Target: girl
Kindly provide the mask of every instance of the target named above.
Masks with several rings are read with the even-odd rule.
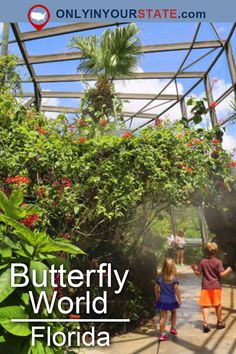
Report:
[[[176,261],[177,265],[179,265],[183,266],[184,264],[184,252],[185,242],[186,244],[184,237],[184,233],[181,229],[180,231],[178,231],[175,239],[176,243],[176,249],[177,257]]]
[[[159,341],[165,341],[169,339],[165,332],[168,311],[172,312],[171,313],[171,324],[170,333],[177,336],[177,332],[175,328],[176,322],[176,309],[181,305],[181,300],[178,283],[179,283],[176,277],[176,273],[177,273],[175,264],[174,260],[170,258],[166,258],[164,262],[162,267],[161,274],[157,279],[155,287],[155,295],[156,307],[160,312],[160,332]]]
[[[221,278],[226,276],[232,271],[231,267],[224,268],[221,260],[216,257],[218,249],[217,244],[212,242],[208,242],[205,247],[206,257],[202,259],[199,265],[192,264],[192,268],[196,276],[202,276],[202,289],[200,294],[199,303],[202,307],[203,319],[203,332],[206,333],[210,331],[210,328],[208,324],[209,307],[214,307],[217,319],[217,329],[222,329],[226,326],[222,320],[221,299]]]

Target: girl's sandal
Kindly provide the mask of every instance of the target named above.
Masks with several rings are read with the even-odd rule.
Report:
[[[224,329],[225,327],[225,323],[223,321],[219,321],[217,324],[216,328],[219,329]]]
[[[208,324],[204,323],[203,328],[203,332],[206,333],[207,333],[211,330]]]

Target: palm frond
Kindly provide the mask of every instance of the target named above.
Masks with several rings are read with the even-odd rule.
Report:
[[[225,119],[224,120],[221,124],[223,126],[228,126],[232,125],[236,123],[236,99],[235,99],[231,101],[230,106],[231,109],[230,116]]]
[[[80,49],[83,55],[83,56],[77,70],[85,74],[96,74],[94,75],[105,77],[110,80],[116,78],[121,79],[128,76],[131,76],[137,66],[138,58],[141,53],[141,43],[137,36],[139,30],[136,24],[132,23],[125,27],[119,27],[114,30],[105,30],[101,37],[93,36],[89,36],[85,37],[81,36],[74,36],[70,42],[70,47]]]
[[[78,71],[79,71],[84,74],[97,74],[97,68],[98,68],[100,64],[99,62],[99,58],[97,54],[99,50],[99,40],[97,36],[90,36],[86,37],[80,36],[74,36],[71,40],[69,46],[72,48],[80,49],[81,52],[83,56],[78,67]]]

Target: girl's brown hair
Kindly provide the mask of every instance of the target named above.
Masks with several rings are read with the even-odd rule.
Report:
[[[173,281],[173,280],[176,276],[177,272],[175,262],[172,258],[166,258],[164,261],[161,272],[161,275],[163,279],[165,282],[169,282]]]
[[[177,236],[182,237],[184,237],[184,231],[183,230],[179,230],[178,232],[177,230]]]

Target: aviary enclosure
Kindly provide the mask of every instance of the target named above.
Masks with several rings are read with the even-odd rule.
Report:
[[[32,314],[26,293],[18,289],[14,291],[7,286],[10,276],[9,267],[12,262],[23,261],[31,268],[41,272],[53,264],[81,270],[96,268],[102,263],[111,263],[122,273],[128,268],[130,273],[126,287],[117,299],[112,296],[112,287],[108,298],[109,310],[106,318],[130,317],[134,326],[152,315],[153,289],[157,264],[164,255],[167,232],[177,232],[175,209],[184,219],[191,209],[190,224],[195,223],[192,211],[199,213],[200,231],[190,227],[191,236],[198,236],[205,242],[209,231],[227,255],[227,262],[233,266],[236,260],[235,185],[235,160],[223,147],[224,137],[235,121],[236,74],[232,41],[235,41],[235,24],[232,24],[223,39],[214,24],[193,24],[190,41],[163,43],[159,36],[155,43],[155,32],[167,25],[149,24],[145,26],[125,23],[75,23],[44,29],[39,32],[19,30],[24,25],[13,23],[4,25],[2,42],[0,104],[1,160],[0,164],[1,184],[0,202],[1,214],[0,285],[1,293],[0,316],[2,347],[9,353],[34,353],[29,340],[30,326],[25,324],[14,325],[7,322],[5,310],[9,308],[8,319],[17,314],[24,319]],[[217,81],[211,73],[218,64],[232,81],[217,97]],[[71,288],[62,289],[59,285],[53,289],[46,287],[49,297],[55,290],[60,295],[67,294],[73,299],[78,294]],[[55,347],[49,347],[42,341],[37,342],[42,353],[64,353]],[[60,39],[71,48],[64,46],[61,52],[49,53],[54,39],[59,43]],[[217,112],[225,101],[229,102],[229,114],[219,117]],[[52,330],[70,330],[60,323],[50,325]],[[124,329],[120,326],[109,324],[109,331],[114,333]],[[202,40],[207,25],[211,35],[209,40]],[[99,286],[94,286],[92,292],[95,297],[100,294]],[[161,71],[164,62],[171,67],[170,71]],[[155,92],[150,93],[148,88],[158,82]],[[200,86],[203,91],[198,98],[195,93]],[[85,310],[81,308],[80,316],[86,318]],[[46,316],[43,312],[37,317]],[[142,68],[149,67],[151,72]],[[130,111],[125,107],[134,107]],[[172,223],[167,226],[169,218]]]

